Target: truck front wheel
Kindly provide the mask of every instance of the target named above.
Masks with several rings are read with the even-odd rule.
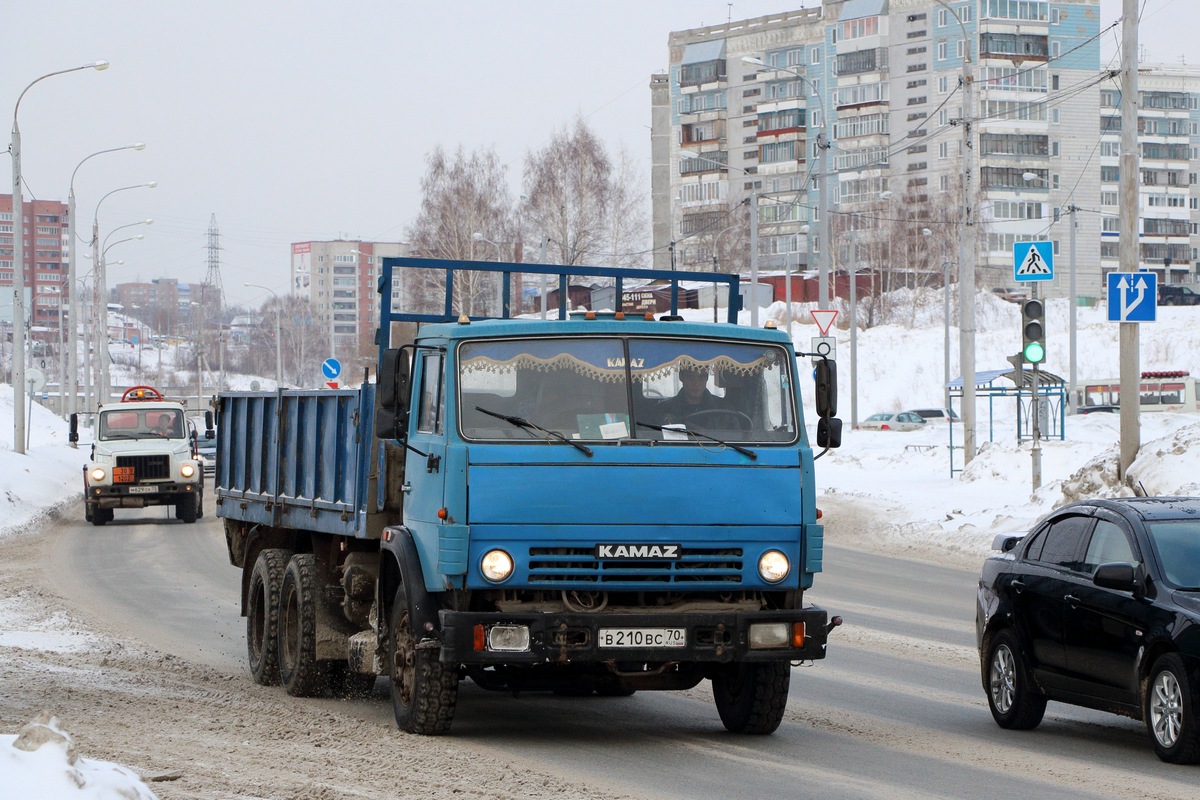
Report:
[[[108,522],[112,521],[114,517],[114,513],[113,509],[108,509],[97,507],[93,507],[90,520],[94,526],[103,526]]]
[[[316,657],[318,584],[315,556],[311,554],[295,554],[288,563],[281,582],[278,632],[278,646],[280,678],[289,695],[300,697],[317,696],[324,687],[324,672]]]
[[[193,494],[181,496],[176,505],[176,518],[186,523],[195,523],[198,517],[198,496]]]
[[[254,564],[249,580],[247,597],[246,634],[249,667],[254,680],[261,685],[276,685],[280,683],[278,640],[278,625],[283,576],[292,554],[290,550],[276,549],[266,549],[260,552]]]
[[[410,613],[404,588],[401,584],[395,597],[391,619],[389,641],[389,670],[392,681],[391,693],[394,713],[398,727],[406,732],[425,735],[440,735],[448,732],[455,712],[459,679],[457,669],[452,665],[441,664],[437,649],[420,649],[410,626]]]
[[[782,721],[788,696],[791,671],[789,662],[733,664],[725,668],[720,675],[713,677],[712,682],[715,704],[724,725],[730,732],[752,734],[769,734],[775,731]]]

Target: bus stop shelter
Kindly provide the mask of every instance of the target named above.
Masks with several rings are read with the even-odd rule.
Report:
[[[1023,369],[1019,383],[1013,368],[1003,370],[991,370],[975,372],[976,401],[986,398],[988,406],[988,441],[995,441],[996,430],[995,411],[997,401],[1015,400],[1017,413],[1015,434],[1017,443],[1033,439],[1033,402],[1036,388],[1039,410],[1039,431],[1041,439],[1065,439],[1066,399],[1066,383],[1061,376],[1042,370]],[[947,384],[952,410],[962,419],[963,378],[959,377]],[[952,477],[963,469],[955,466],[955,451],[962,448],[955,441],[955,424],[949,424],[949,451],[950,473]]]

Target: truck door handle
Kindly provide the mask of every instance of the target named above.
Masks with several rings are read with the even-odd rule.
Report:
[[[411,493],[412,489],[411,483],[406,482],[400,487],[402,492],[408,494],[406,493]]]

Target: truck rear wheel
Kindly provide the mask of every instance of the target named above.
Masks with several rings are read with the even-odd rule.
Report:
[[[315,556],[311,554],[296,554],[289,560],[281,581],[278,632],[278,647],[280,678],[289,695],[301,697],[316,696],[324,689],[324,670],[316,657],[318,584]]]
[[[775,731],[781,723],[787,702],[791,671],[789,662],[732,664],[711,680],[716,707],[724,725],[730,732],[752,734],[769,734]]]
[[[247,594],[246,635],[249,667],[254,680],[261,685],[276,685],[280,683],[278,639],[279,609],[282,592],[283,576],[292,554],[290,550],[276,549],[265,549],[259,553],[250,575]]]
[[[455,666],[441,663],[437,649],[420,649],[410,626],[410,612],[404,588],[402,584],[396,593],[391,619],[389,641],[389,670],[392,681],[392,703],[397,726],[406,732],[425,735],[440,735],[448,732],[455,712],[459,679]]]

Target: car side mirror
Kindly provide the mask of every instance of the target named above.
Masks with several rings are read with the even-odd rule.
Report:
[[[818,420],[817,429],[817,445],[822,448],[835,449],[839,447],[841,443],[842,421],[835,417],[823,417]]]
[[[1138,579],[1135,567],[1129,563],[1118,562],[1099,565],[1093,576],[1093,583],[1098,587],[1122,591],[1137,592],[1141,587],[1141,583]]]

